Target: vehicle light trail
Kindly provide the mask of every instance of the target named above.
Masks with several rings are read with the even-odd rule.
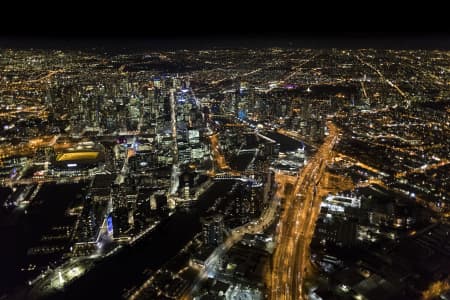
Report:
[[[335,125],[330,122],[328,124],[330,134],[326,138],[324,142],[318,149],[316,153],[300,171],[294,186],[292,193],[288,195],[284,204],[284,210],[280,219],[279,228],[279,233],[277,237],[277,247],[274,253],[273,260],[273,266],[270,286],[271,288],[270,299],[302,299],[304,294],[303,287],[305,274],[309,265],[309,247],[313,234],[316,221],[320,211],[321,193],[316,191],[319,183],[326,166],[325,162],[331,159],[333,154],[332,150],[337,140],[338,131]]]

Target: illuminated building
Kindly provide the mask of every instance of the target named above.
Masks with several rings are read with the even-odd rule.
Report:
[[[224,234],[224,230],[223,215],[214,215],[214,216],[203,218],[201,219],[202,227],[202,231],[203,241],[205,245],[213,246],[217,246],[223,242]]]
[[[136,199],[133,199],[132,194],[129,193],[132,191],[127,191],[126,185],[120,185],[114,184],[111,189],[111,195],[113,202],[112,221],[114,234],[114,238],[127,237],[130,235],[130,230],[132,229],[133,219],[133,206],[135,206]]]
[[[264,197],[263,196],[263,185],[253,180],[249,180],[249,181],[241,185],[238,189],[235,200],[234,212],[236,217],[240,218],[242,223],[248,222],[250,220],[259,216],[262,210]]]
[[[351,247],[356,244],[357,228],[357,224],[356,220],[352,221],[343,219],[332,214],[328,213],[329,208],[323,207],[320,213],[326,216],[322,218],[319,218],[316,225],[315,234],[315,238],[320,241],[321,245],[335,245],[343,247]]]
[[[157,191],[150,196],[150,210],[152,211],[163,212],[168,208],[167,205],[167,197],[164,191],[162,190],[158,190],[160,191]]]
[[[83,143],[80,143],[73,147],[67,148],[62,152],[54,155],[51,164],[51,172],[64,175],[65,174],[79,174],[90,169],[102,167],[104,164],[105,159],[104,152],[104,147],[100,144],[96,144],[92,142],[87,142]]]

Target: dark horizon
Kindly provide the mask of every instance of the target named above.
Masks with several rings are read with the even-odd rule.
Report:
[[[450,33],[386,33],[382,32],[362,33],[347,32],[333,33],[270,33],[266,34],[256,33],[246,34],[204,34],[178,35],[169,33],[165,34],[143,35],[139,34],[131,35],[105,33],[101,34],[48,34],[34,36],[20,35],[8,35],[0,36],[0,48],[22,49],[87,50],[94,50],[118,52],[124,51],[167,50],[223,48],[270,48],[274,47],[287,48],[300,48],[325,49],[329,48],[348,49],[372,48],[376,49],[429,50],[450,50]]]
[[[450,213],[450,100],[448,96],[450,37],[447,33],[405,32],[318,32],[270,31],[239,33],[216,30],[214,34],[189,30],[189,14],[179,20],[154,10],[138,20],[148,22],[146,28],[129,35],[104,31],[29,34],[0,34],[0,236],[5,243],[0,252],[0,299],[223,299],[291,299],[310,298],[419,299],[436,292],[449,294],[450,246],[448,217]],[[163,15],[168,22],[157,24],[150,13]],[[50,18],[46,20],[62,31],[64,25]],[[293,21],[314,12],[303,9]],[[230,24],[242,14],[229,15]],[[320,15],[312,25],[320,24],[325,17]],[[164,27],[177,24],[176,33]],[[355,27],[367,28],[349,18]],[[151,28],[155,34],[142,32]]]

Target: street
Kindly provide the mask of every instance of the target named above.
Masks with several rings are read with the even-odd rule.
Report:
[[[325,162],[331,159],[332,155],[332,150],[336,142],[338,133],[337,129],[332,123],[328,123],[330,133],[315,154],[301,170],[296,181],[292,192],[286,198],[284,210],[278,225],[277,247],[274,253],[273,260],[273,266],[269,283],[271,299],[303,299],[303,286],[306,273],[310,267],[309,258],[309,247],[314,231],[315,223],[320,212],[321,194],[318,190],[318,186],[326,167]]]

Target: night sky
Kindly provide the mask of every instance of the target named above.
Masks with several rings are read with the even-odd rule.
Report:
[[[275,32],[242,34],[222,33],[215,35],[208,33],[202,33],[179,35],[169,32],[157,34],[133,34],[127,35],[123,34],[97,33],[92,34],[72,33],[65,35],[61,33],[36,35],[17,34],[0,35],[0,48],[17,48],[90,50],[94,48],[100,51],[110,51],[114,52],[148,50],[202,49],[209,48],[254,48],[276,47],[311,48],[342,48],[346,49],[365,48],[390,49],[450,49],[450,35],[445,33],[385,33],[381,32],[371,33],[348,33],[344,32],[330,33],[279,33]]]

